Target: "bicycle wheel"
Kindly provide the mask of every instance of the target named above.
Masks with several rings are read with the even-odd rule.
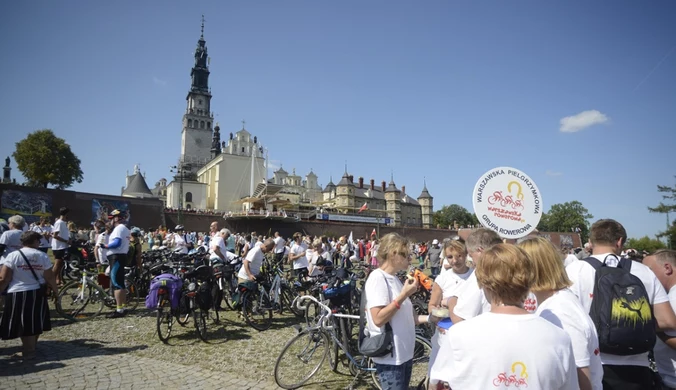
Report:
[[[271,326],[272,311],[269,300],[265,294],[261,300],[261,295],[259,291],[246,291],[242,297],[242,313],[248,325],[259,331],[267,330]]]
[[[185,295],[182,295],[179,302],[179,307],[176,312],[176,317],[177,321],[181,326],[185,327],[188,323],[191,315],[190,302],[189,303],[190,298]]]
[[[321,310],[318,304],[313,301],[309,301],[306,307],[304,315],[305,315],[305,321],[308,327],[314,327],[317,325],[317,321],[321,314]]]
[[[166,344],[171,334],[174,318],[169,301],[161,298],[162,300],[158,309],[157,310],[157,330],[158,336],[161,341]]]
[[[58,293],[56,304],[56,311],[63,317],[72,320],[85,320],[93,318],[100,314],[104,306],[104,298],[103,293],[90,283],[86,283],[83,289],[82,281],[74,281],[64,286]]]
[[[207,324],[206,319],[209,314],[201,310],[194,310],[193,313],[194,322],[195,328],[199,337],[203,342],[207,342]]]
[[[301,387],[317,373],[326,358],[330,341],[325,333],[318,329],[306,329],[297,335],[288,342],[283,349],[277,359],[274,370],[274,374],[277,385],[285,389],[295,389]]]
[[[427,376],[430,353],[431,353],[431,345],[430,341],[423,337],[416,334],[412,367],[412,372],[409,386],[412,386],[417,389],[427,389],[429,380]],[[376,386],[380,389],[382,388],[376,371],[371,371],[372,380]],[[368,366],[375,367],[371,359]]]
[[[220,304],[218,299],[214,298],[212,305],[211,310],[209,310],[209,318],[217,325],[220,321],[220,316],[219,314],[220,308],[219,306]],[[220,289],[216,286],[217,291],[218,289],[217,295],[221,295]]]
[[[132,280],[125,281],[127,293],[126,294],[126,309],[131,311],[136,309],[138,305],[139,299],[139,292],[135,282]]]
[[[297,295],[293,292],[291,288],[287,286],[283,286],[281,290],[281,301],[284,309],[287,309],[297,317],[303,317],[304,313],[293,305],[294,300]]]
[[[336,341],[330,338],[331,343],[331,347],[329,353],[329,360],[330,366],[332,371],[337,373],[338,371],[339,353],[340,347]],[[334,328],[335,334],[338,340],[342,340],[342,331],[340,323],[342,319],[334,317],[333,322],[334,320]]]

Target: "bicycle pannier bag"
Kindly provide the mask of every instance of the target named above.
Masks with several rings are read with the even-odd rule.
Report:
[[[653,349],[656,341],[656,323],[653,312],[645,286],[638,277],[630,273],[632,260],[625,258],[621,258],[617,267],[607,266],[605,260],[602,262],[592,257],[582,260],[593,266],[596,271],[592,302],[589,314],[595,325],[599,338],[599,348],[601,352],[621,356],[632,355],[649,352]]]
[[[162,274],[152,279],[150,285],[149,292],[146,298],[145,304],[147,309],[157,309],[158,303],[158,291],[162,286],[168,290],[171,307],[175,309],[179,306],[179,299],[180,299],[183,282],[180,278],[172,274]]]

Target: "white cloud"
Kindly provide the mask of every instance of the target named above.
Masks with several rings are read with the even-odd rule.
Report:
[[[609,118],[604,114],[596,110],[587,110],[589,111],[584,111],[572,116],[565,117],[560,120],[560,132],[577,132],[591,126],[608,122]]]
[[[168,81],[160,79],[154,76],[153,77],[153,83],[156,85],[162,86],[166,86]]]
[[[563,175],[563,173],[562,172],[558,172],[550,170],[548,170],[545,172],[547,176],[549,176],[554,177]]]

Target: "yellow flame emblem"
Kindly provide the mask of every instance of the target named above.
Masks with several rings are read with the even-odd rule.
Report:
[[[516,374],[516,367],[521,366],[521,373],[519,374],[521,378],[527,379],[528,377],[526,366],[523,362],[517,361],[512,364],[511,369],[512,373]]]
[[[652,315],[650,305],[644,296],[642,298],[629,302],[625,298],[615,299],[612,301],[611,316],[611,320],[619,322],[621,321],[631,323],[634,327],[638,324],[645,325],[648,321],[652,319]]]
[[[512,181],[508,183],[507,189],[509,193],[512,193],[512,187],[515,186],[516,186],[518,190],[516,195],[519,200],[523,200],[524,199],[524,195],[522,191],[522,187],[520,183],[516,181]]]

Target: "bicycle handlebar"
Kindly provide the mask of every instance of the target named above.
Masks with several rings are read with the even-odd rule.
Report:
[[[327,306],[314,297],[309,295],[305,295],[296,298],[294,303],[297,309],[303,311],[307,311],[307,304],[301,305],[302,301],[312,301],[319,305],[322,310],[322,314],[318,322],[320,327],[328,330],[333,329],[333,326],[328,322],[332,315],[331,309]]]

